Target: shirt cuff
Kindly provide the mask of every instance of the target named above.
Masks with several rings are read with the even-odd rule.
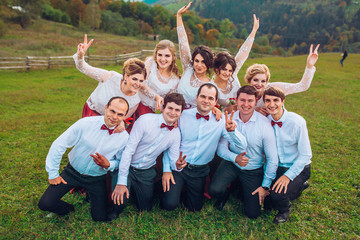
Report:
[[[264,178],[264,179],[261,186],[270,188],[270,186],[272,182],[272,180],[267,178]]]
[[[113,172],[115,170],[116,166],[116,161],[109,161],[110,165],[108,168],[102,168],[106,171],[110,171]]]
[[[289,171],[287,171],[283,174],[288,177],[292,182],[293,180],[296,176],[294,173],[288,170]]]
[[[117,185],[123,185],[127,186],[127,175],[126,177],[124,176],[118,176]]]
[[[60,176],[59,173],[60,172],[55,171],[53,172],[49,172],[48,176],[49,174],[49,178],[47,179],[51,180],[49,179],[54,179]]]

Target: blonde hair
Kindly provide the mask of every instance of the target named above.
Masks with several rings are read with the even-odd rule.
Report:
[[[140,74],[144,75],[144,79],[146,79],[147,75],[147,74],[144,62],[140,60],[137,58],[131,58],[127,60],[126,60],[123,65],[123,75],[131,76],[132,75],[136,74]]]
[[[169,49],[170,52],[173,58],[170,67],[171,72],[175,74],[176,76],[180,78],[180,75],[179,70],[176,64],[177,55],[176,54],[176,49],[174,44],[172,41],[168,40],[164,39],[166,40],[161,40],[155,47],[153,57],[157,65],[157,54],[159,50],[168,49]]]
[[[253,77],[257,74],[265,74],[266,76],[266,82],[268,83],[270,79],[270,72],[268,67],[264,64],[254,64],[250,66],[249,66],[246,71],[244,78],[245,81],[249,84]]]

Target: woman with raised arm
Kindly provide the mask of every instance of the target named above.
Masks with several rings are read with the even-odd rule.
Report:
[[[118,96],[124,97],[129,102],[129,109],[127,117],[130,117],[135,111],[138,106],[140,99],[138,92],[141,87],[142,87],[147,75],[144,62],[136,58],[132,58],[125,61],[123,68],[123,75],[117,72],[93,67],[86,63],[84,59],[84,56],[88,48],[92,45],[93,39],[88,42],[86,33],[84,37],[84,42],[79,44],[77,52],[73,57],[75,62],[76,67],[79,71],[92,78],[100,82],[92,93],[84,105],[82,117],[104,115],[105,106],[111,97]]]
[[[263,98],[262,98],[264,90],[269,87],[275,87],[279,88],[284,91],[285,95],[292,94],[305,91],[310,87],[314,74],[316,70],[315,66],[314,66],[318,59],[318,49],[320,45],[319,43],[313,52],[313,44],[311,44],[309,54],[307,58],[306,66],[305,71],[302,78],[300,82],[296,83],[291,83],[277,82],[269,83],[270,77],[270,72],[268,68],[265,64],[254,64],[249,67],[248,68],[244,77],[245,82],[246,82],[250,85],[255,87],[258,92],[258,99],[256,107],[256,110],[266,116],[268,115],[267,111],[264,106]]]
[[[218,87],[219,93],[219,97],[218,104],[225,109],[226,108],[232,105],[231,101],[236,98],[236,94],[238,89],[240,88],[240,84],[237,75],[242,66],[248,57],[253,44],[256,33],[259,27],[259,20],[254,13],[253,15],[253,28],[250,34],[246,40],[242,45],[234,59],[229,53],[225,52],[220,52],[216,55],[213,66],[215,73],[212,79],[212,83],[213,83]]]
[[[176,49],[174,43],[169,40],[161,40],[155,47],[153,56],[149,57],[145,60],[145,64],[148,75],[145,84],[146,88],[141,88],[140,93],[141,102],[135,114],[135,119],[146,113],[154,113],[156,109],[161,110],[163,102],[165,95],[171,92],[175,91],[178,85],[180,76],[179,71],[176,64]]]
[[[183,72],[177,91],[183,95],[187,105],[185,107],[190,108],[196,107],[196,98],[197,92],[199,87],[205,83],[210,81],[209,74],[210,76],[210,70],[212,67],[214,54],[210,48],[206,46],[198,46],[194,48],[192,55],[191,53],[189,44],[186,32],[183,24],[182,15],[191,7],[192,1],[189,4],[179,9],[177,13],[177,29],[179,45],[180,52],[180,56]]]

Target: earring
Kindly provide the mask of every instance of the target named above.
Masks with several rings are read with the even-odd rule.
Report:
[[[124,82],[125,86],[127,83],[125,79]]]

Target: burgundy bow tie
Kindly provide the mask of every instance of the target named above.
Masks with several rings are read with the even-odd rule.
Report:
[[[271,124],[273,127],[276,123],[281,129],[282,125],[282,122],[276,122],[272,120],[271,123]]]
[[[209,119],[209,115],[205,115],[205,116],[198,113],[196,113],[196,119],[204,118],[205,119],[208,121]]]
[[[160,127],[161,128],[165,128],[165,127],[169,129],[170,131],[175,127],[173,126],[169,126],[163,123],[162,123]]]
[[[114,129],[109,129],[104,123],[101,127],[101,130],[108,130],[109,134],[109,135],[113,134]]]

